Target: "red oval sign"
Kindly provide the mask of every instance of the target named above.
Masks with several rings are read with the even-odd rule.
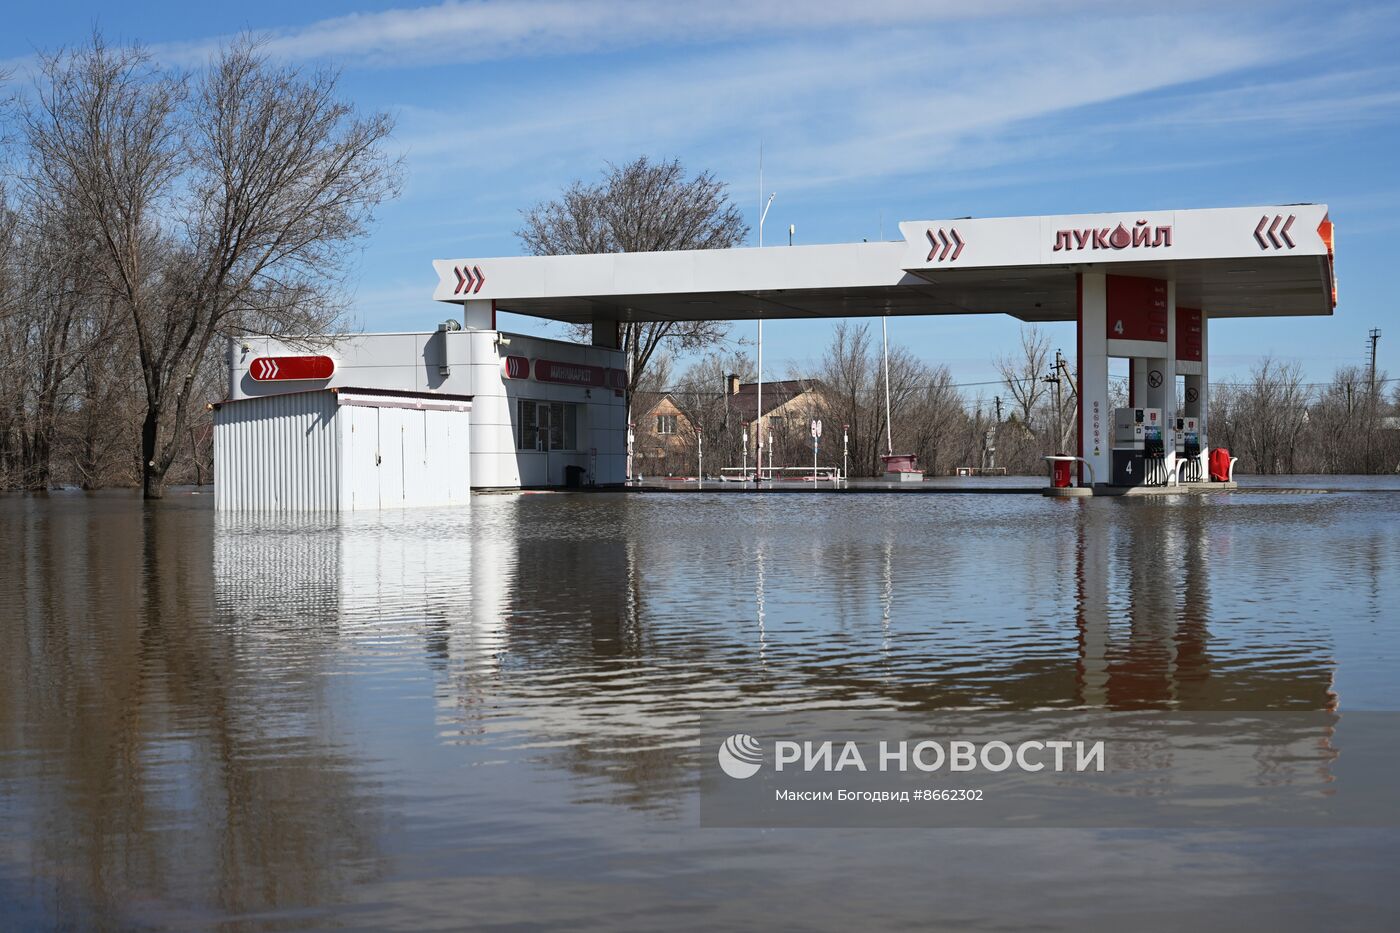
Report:
[[[334,374],[335,364],[331,357],[320,355],[300,356],[256,357],[249,364],[249,376],[256,381],[319,380],[329,379]]]

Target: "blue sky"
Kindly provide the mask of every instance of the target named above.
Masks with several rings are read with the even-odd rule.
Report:
[[[642,3],[619,0],[510,0],[424,4],[244,1],[238,4],[21,2],[8,5],[0,59],[22,69],[34,51],[80,42],[95,23],[112,39],[141,40],[171,63],[196,67],[222,39],[244,28],[270,35],[272,53],[292,63],[330,63],[344,69],[343,91],[362,108],[393,111],[407,174],[402,198],[384,209],[358,260],[353,315],[365,330],[427,330],[449,310],[432,303],[432,258],[517,255],[518,209],[552,195],[568,182],[644,153],[715,171],[750,215],[757,211],[757,150],[764,143],[766,187],[778,193],[766,225],[770,242],[783,241],[791,223],[801,244],[896,236],[899,220],[1325,201],[1337,226],[1340,305],[1333,319],[1218,322],[1210,333],[1214,380],[1241,377],[1262,352],[1300,361],[1314,380],[1363,359],[1366,331],[1381,327],[1381,365],[1400,375],[1399,293],[1388,279],[1400,259],[1400,5],[1392,3],[1043,2],[769,2]],[[960,383],[994,379],[991,357],[1015,339],[1016,322],[999,317],[895,319],[891,336],[931,362],[947,363]],[[776,322],[765,329],[765,369],[771,377],[814,366],[830,336],[828,323]],[[548,333],[532,319],[513,319],[502,326]],[[1073,349],[1072,329],[1055,327],[1055,344]]]

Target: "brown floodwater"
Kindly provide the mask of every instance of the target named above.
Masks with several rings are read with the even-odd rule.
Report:
[[[1005,709],[1400,710],[1400,486],[1365,478],[1321,483],[1339,492],[1254,489],[1200,497],[1059,501],[1028,495],[807,495],[618,493],[478,496],[464,509],[284,519],[214,514],[211,497],[180,492],[152,506],[121,493],[0,498],[0,929],[445,929],[519,927],[698,930],[732,927],[856,929],[1393,928],[1400,917],[1400,830],[708,829],[698,819],[699,730],[710,717],[756,711]]]

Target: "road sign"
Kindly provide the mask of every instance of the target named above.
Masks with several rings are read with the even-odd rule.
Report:
[[[327,380],[333,375],[335,368],[334,360],[328,356],[318,355],[299,356],[255,357],[249,365],[249,374],[254,381]]]

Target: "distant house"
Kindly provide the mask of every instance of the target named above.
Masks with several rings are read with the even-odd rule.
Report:
[[[695,432],[693,422],[679,406],[671,393],[638,393],[633,409],[642,413],[634,419],[633,471],[643,476],[692,475],[695,471],[694,445]]]
[[[739,417],[746,427],[750,450],[754,450],[761,433],[766,449],[772,439],[774,462],[781,467],[783,459],[794,459],[797,451],[805,450],[810,442],[810,421],[820,417],[826,402],[824,387],[820,381],[811,379],[782,380],[762,383],[762,412],[758,408],[758,383],[739,383],[737,376],[730,376],[728,382],[730,411]]]
[[[696,425],[704,421],[708,431],[727,435],[727,427],[731,425],[736,439],[741,426],[746,430],[748,458],[755,456],[760,429],[764,437],[765,460],[780,466],[809,457],[811,419],[820,417],[825,400],[820,382],[813,380],[783,380],[763,383],[762,413],[758,412],[758,383],[741,383],[735,375],[727,378],[721,406],[713,395],[698,403],[701,410],[688,412],[682,405],[683,400],[672,393],[638,393],[634,403],[634,438],[633,449],[634,471],[644,476],[693,476],[697,469]],[[716,444],[707,450],[707,473],[726,463],[737,467],[742,460],[737,447],[719,452],[715,433],[707,433],[706,444]]]

